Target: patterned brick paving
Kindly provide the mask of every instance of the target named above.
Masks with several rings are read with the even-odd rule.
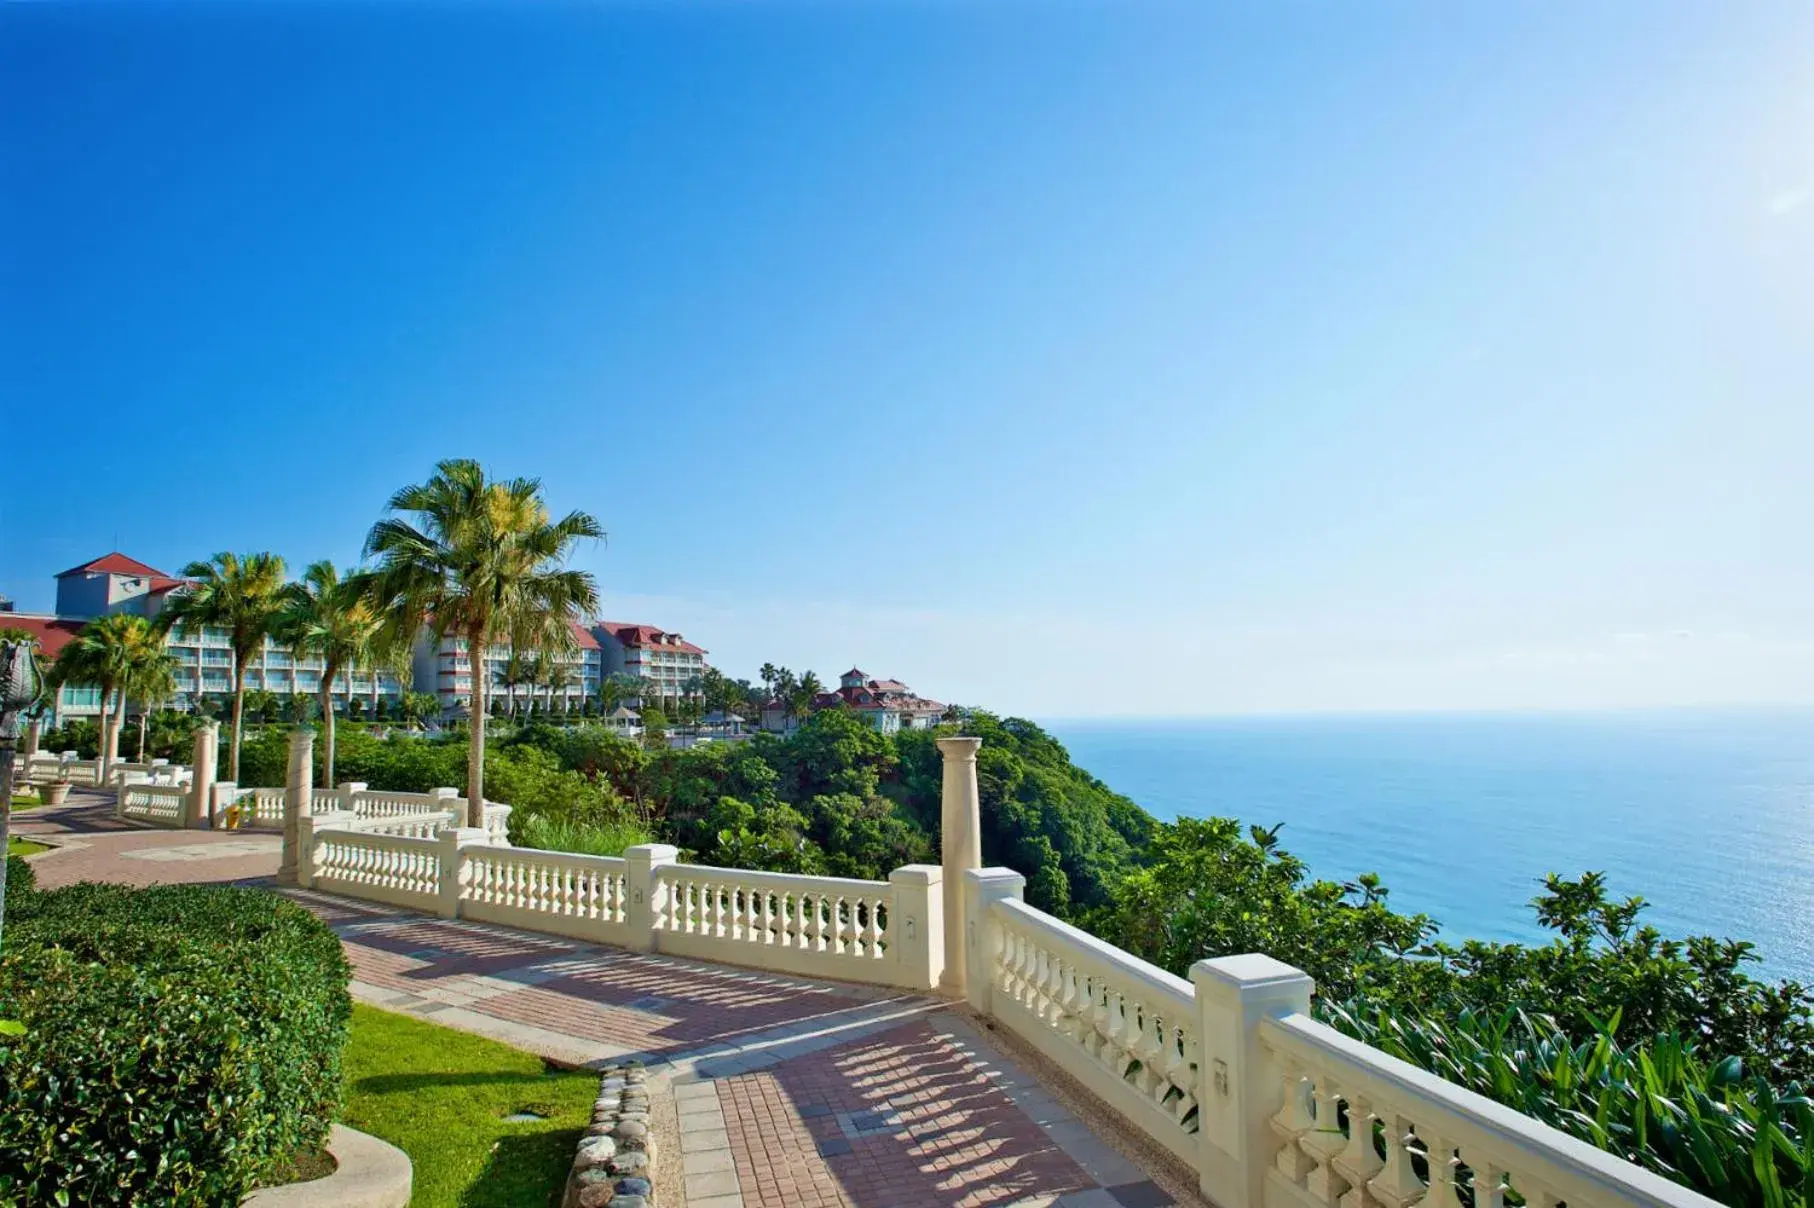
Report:
[[[752,1208],[788,1208],[793,1205],[863,1208],[885,1205],[940,1205],[969,1208],[1059,1197],[1099,1186],[970,1059],[923,1019],[825,1051],[784,1061],[772,1069],[725,1079],[719,1086],[737,1169],[755,1173],[742,1181],[743,1202]]]
[[[342,936],[359,996],[568,1060],[599,1060],[634,1052],[648,1059],[658,1081],[671,1086],[680,1113],[684,1189],[667,1202],[702,1208],[967,1208],[991,1205],[1122,1208],[1170,1203],[1152,1182],[1045,1095],[940,1003],[877,988],[825,984],[618,950],[494,926],[440,920],[314,893],[296,895]],[[245,835],[147,830],[112,822],[96,794],[52,815],[26,815],[20,832],[63,840],[69,848],[34,862],[46,887],[83,879],[245,881],[270,884],[278,854],[234,847]]]

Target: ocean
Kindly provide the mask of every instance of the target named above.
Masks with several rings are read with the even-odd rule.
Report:
[[[1529,905],[1547,872],[1605,871],[1613,896],[1642,895],[1652,906],[1643,916],[1667,935],[1705,934],[1752,941],[1761,960],[1752,974],[1814,983],[1814,709],[1731,709],[1502,714],[1368,715],[1141,721],[1043,721],[1076,762],[1162,819],[1220,815],[1269,826],[1282,821],[1281,845],[1306,860],[1312,876],[1344,881],[1369,870],[1381,874],[1395,908],[1432,914],[1445,936],[1541,942],[1547,936]]]

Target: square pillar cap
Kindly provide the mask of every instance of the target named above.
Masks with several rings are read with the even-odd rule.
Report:
[[[942,866],[927,864],[910,864],[891,871],[888,878],[890,882],[898,884],[927,885],[942,885],[943,871]]]
[[[941,751],[946,761],[974,760],[983,740],[979,737],[967,736],[949,736],[936,739],[936,744]]]
[[[1302,995],[1306,1000],[1314,989],[1314,980],[1300,969],[1265,954],[1249,953],[1196,961],[1191,968],[1191,980],[1203,991],[1222,997],[1235,998],[1296,996]]]
[[[1003,867],[984,868],[963,870],[963,878],[967,882],[986,887],[993,886],[1017,889],[1024,887],[1026,878],[1011,869]]]

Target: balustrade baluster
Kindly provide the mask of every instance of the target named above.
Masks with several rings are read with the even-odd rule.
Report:
[[[1312,1086],[1303,1069],[1287,1058],[1283,1063],[1284,1103],[1271,1119],[1273,1130],[1282,1142],[1275,1159],[1275,1167],[1294,1184],[1301,1187],[1315,1163],[1302,1149],[1300,1141],[1315,1125],[1311,1107]]]
[[[1139,1065],[1136,1084],[1143,1093],[1156,1104],[1162,1104],[1167,1086],[1162,1074],[1164,1025],[1145,1001],[1135,1003],[1140,1038],[1133,1054]]]
[[[1366,1184],[1369,1191],[1385,1208],[1406,1208],[1423,1197],[1426,1189],[1414,1171],[1409,1143],[1414,1125],[1409,1118],[1397,1112],[1385,1113],[1378,1114],[1382,1124],[1386,1152],[1380,1173]]]
[[[812,895],[812,911],[813,917],[812,926],[813,950],[819,952],[827,951],[825,908],[825,900],[822,891]]]
[[[1379,1155],[1374,1142],[1374,1115],[1370,1101],[1360,1095],[1350,1095],[1347,1099],[1349,1130],[1344,1148],[1330,1161],[1350,1187],[1340,1198],[1340,1208],[1379,1208],[1367,1186],[1383,1168],[1385,1162]]]
[[[1471,1178],[1474,1208],[1505,1208],[1505,1194],[1506,1182],[1509,1172],[1489,1158],[1483,1159],[1477,1163],[1469,1160],[1468,1151],[1463,1150],[1460,1157],[1468,1166]]]
[[[1349,1185],[1333,1163],[1335,1157],[1346,1148],[1346,1140],[1339,1127],[1339,1092],[1332,1079],[1325,1075],[1315,1078],[1313,1097],[1315,1122],[1311,1131],[1300,1138],[1299,1144],[1315,1165],[1307,1176],[1306,1188],[1325,1208],[1335,1208]]]
[[[1428,1186],[1426,1194],[1417,1208],[1460,1208],[1460,1202],[1456,1192],[1456,1145],[1431,1131],[1420,1134],[1425,1143],[1428,1174]]]

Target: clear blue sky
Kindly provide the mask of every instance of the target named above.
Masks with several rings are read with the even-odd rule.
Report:
[[[28,610],[49,607],[53,573],[115,547],[169,570],[225,547],[350,562],[388,493],[449,455],[544,479],[552,505],[592,510],[612,536],[584,553],[616,617],[678,627],[735,675],[772,660],[834,676],[854,661],[938,697],[1041,715],[1814,700],[1814,7],[1647,3],[1189,4],[10,5],[0,9],[0,400],[7,437],[33,449],[0,498],[0,589]]]

